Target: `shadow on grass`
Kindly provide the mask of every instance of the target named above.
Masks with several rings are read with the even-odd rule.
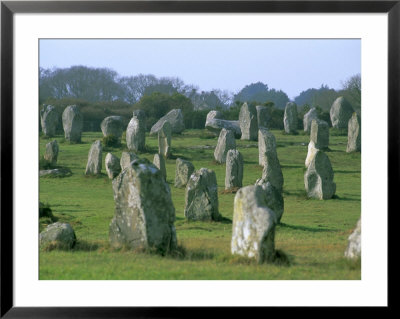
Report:
[[[262,265],[268,265],[285,266],[287,267],[293,264],[294,257],[287,254],[281,250],[276,250],[274,255],[271,260],[260,263],[254,258],[249,258],[244,256],[238,255],[229,255],[225,254],[217,258],[217,261],[224,263],[242,265],[251,265],[255,266]]]
[[[283,223],[279,223],[276,227],[280,227],[294,230],[311,232],[313,233],[326,232],[330,232],[335,231],[335,229],[329,228],[323,228],[310,227],[298,225],[291,225]]]
[[[341,170],[335,170],[334,173],[348,174],[361,173],[361,171],[359,170],[347,170],[349,171]]]
[[[360,199],[355,199],[347,197],[341,197],[335,194],[336,195],[333,195],[332,199],[334,199],[342,201],[360,201]]]
[[[87,240],[77,240],[73,249],[71,250],[76,251],[84,251],[86,252],[91,251],[97,251],[100,245],[98,243],[86,241]]]
[[[289,168],[291,168],[289,169],[294,168],[305,168],[304,165],[281,165],[283,164],[279,165],[282,167],[280,168],[286,168],[284,169]]]

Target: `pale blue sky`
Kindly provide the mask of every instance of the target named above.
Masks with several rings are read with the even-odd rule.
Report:
[[[288,94],[289,98],[293,98],[308,88],[319,88],[323,83],[334,89],[341,89],[341,83],[354,74],[361,73],[361,41],[357,39],[237,39],[230,40],[222,39],[164,39],[160,40],[148,39],[141,40],[133,39],[41,39],[40,44],[40,66],[46,68],[64,68],[76,65],[82,65],[90,67],[106,67],[114,70],[122,76],[131,76],[139,74],[152,74],[158,77],[165,76],[178,77],[188,84],[196,85],[202,90],[208,91],[215,88],[236,93],[246,85],[259,81],[268,84],[269,88],[281,89]]]

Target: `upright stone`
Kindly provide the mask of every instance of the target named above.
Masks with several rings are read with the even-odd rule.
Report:
[[[356,114],[358,113],[354,112],[348,123],[348,142],[346,152],[350,153],[351,152],[360,152],[361,150],[361,122],[360,117]]]
[[[348,128],[348,122],[352,115],[354,111],[352,107],[348,101],[343,97],[338,97],[334,102],[331,107],[330,112],[330,120],[331,118],[332,127],[340,129]]]
[[[265,199],[267,207],[271,208],[275,213],[277,218],[277,222],[279,223],[282,217],[284,210],[284,200],[282,194],[269,182],[265,183],[259,182],[255,184],[261,186],[264,192]]]
[[[355,228],[352,233],[348,238],[348,244],[347,248],[345,252],[345,257],[350,259],[354,259],[360,257],[361,257],[361,218],[360,218],[357,223]]]
[[[238,188],[242,188],[243,172],[243,158],[239,151],[234,149],[230,149],[227,153],[226,160],[226,168],[225,185],[225,189]]]
[[[169,123],[171,127],[171,132],[174,133],[180,133],[185,129],[182,111],[181,109],[173,109],[164,116],[157,121],[153,126],[150,131],[150,135],[154,135],[158,133],[161,129],[163,126],[164,122],[169,122]]]
[[[264,192],[261,186],[254,186],[250,185],[242,188],[237,192],[234,201],[234,209],[232,231],[231,250],[232,254],[236,254],[251,258],[255,258],[259,263],[270,262],[274,260],[275,254],[275,228],[277,221],[275,212],[266,205]]]
[[[120,163],[121,170],[125,170],[124,169],[131,166],[131,162],[139,158],[137,155],[131,152],[122,152],[121,156]]]
[[[49,105],[44,105],[41,111],[40,110],[41,124],[43,134],[47,137],[51,137],[55,136],[59,117],[57,110],[53,106]]]
[[[329,144],[329,127],[328,123],[322,120],[317,119],[313,119],[311,123],[310,141],[314,142],[316,148],[319,149],[324,150],[328,148]]]
[[[140,110],[136,110],[133,112],[133,116],[128,125],[126,132],[126,141],[128,149],[135,152],[141,151],[145,151],[145,142],[146,120],[144,111]]]
[[[180,159],[182,158],[177,158],[176,163],[175,181],[174,186],[178,188],[186,186],[189,180],[191,175],[194,171],[194,167],[192,163],[186,160]]]
[[[120,141],[123,131],[123,118],[120,116],[111,116],[104,118],[100,125],[104,137],[114,136],[116,138]]]
[[[102,147],[101,142],[100,140],[96,140],[92,145],[89,152],[87,166],[86,165],[85,175],[97,175],[101,174],[102,164]]]
[[[169,158],[171,154],[171,126],[168,121],[165,121],[162,126],[158,133],[159,154],[163,155],[165,158]]]
[[[317,119],[318,118],[318,114],[316,108],[313,107],[304,115],[303,122],[304,131],[309,133],[311,130],[311,123],[313,119]]]
[[[120,159],[116,156],[111,153],[108,153],[105,158],[105,166],[107,174],[110,179],[113,179],[121,172]]]
[[[56,140],[54,140],[46,144],[46,148],[44,156],[44,159],[53,165],[55,165],[57,162],[59,148],[58,144]]]
[[[315,156],[316,154],[316,153],[320,150],[315,147],[315,143],[312,141],[310,141],[308,145],[308,151],[307,156],[305,162],[305,167],[307,168]]]
[[[304,178],[305,187],[308,197],[322,200],[329,199],[335,194],[336,188],[336,184],[333,182],[334,174],[330,161],[328,157],[323,151],[317,150],[315,155],[311,161],[305,173]]]
[[[215,160],[219,163],[225,163],[226,161],[226,156],[227,152],[231,149],[236,149],[236,144],[234,135],[232,131],[224,129],[222,129],[220,133],[216,147],[214,152],[214,156]]]
[[[267,128],[268,128],[270,119],[271,117],[269,110],[267,107],[259,105],[256,106],[257,116],[258,128],[262,127]]]
[[[244,103],[241,108],[239,115],[239,122],[242,134],[241,139],[244,140],[257,140],[258,134],[258,129],[257,112],[255,107],[254,106],[250,106],[246,103]]]
[[[111,246],[116,248],[124,246],[134,250],[137,249],[147,249],[154,250],[162,254],[176,249],[177,245],[176,232],[174,224],[175,218],[175,209],[171,197],[170,189],[162,175],[161,171],[158,169],[146,159],[136,159],[113,180],[113,186],[115,205],[115,214],[111,222],[109,230],[109,238]]]
[[[70,106],[66,107],[62,115],[62,119],[65,139],[70,142],[75,142],[79,143],[81,140],[81,136],[83,125],[83,116],[79,109],[79,107],[75,105]]]
[[[196,171],[191,175],[186,187],[184,216],[189,220],[219,220],[221,216],[218,209],[218,190],[215,172],[209,169],[203,168]]]
[[[155,154],[153,160],[153,164],[161,171],[162,175],[166,181],[167,174],[166,169],[166,165],[164,157],[160,154],[156,153],[158,154]]]
[[[276,153],[276,141],[274,135],[267,129],[263,127],[262,126],[259,130],[258,135],[258,140],[259,160],[259,164],[260,166],[264,166],[266,162],[266,153]]]
[[[295,134],[297,131],[298,118],[297,105],[293,102],[288,102],[286,105],[284,115],[284,129],[287,134]]]

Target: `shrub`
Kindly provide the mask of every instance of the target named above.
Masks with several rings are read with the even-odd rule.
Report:
[[[113,135],[111,135],[103,137],[102,144],[106,147],[120,147],[121,145],[120,139]]]

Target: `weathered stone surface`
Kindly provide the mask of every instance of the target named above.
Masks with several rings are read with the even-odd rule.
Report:
[[[145,120],[146,122],[144,111],[140,110],[135,110],[133,116],[128,125],[126,132],[126,141],[128,149],[135,152],[141,151],[145,151],[145,137],[146,125]]]
[[[48,105],[44,105],[40,112],[41,122],[42,131],[44,135],[44,136],[51,137],[55,136],[59,117],[59,115],[57,111],[54,106]]]
[[[162,155],[166,158],[169,158],[171,154],[171,135],[172,131],[171,130],[171,126],[168,121],[165,121],[162,126],[160,130],[158,132],[158,139],[159,151],[158,153]]]
[[[336,188],[336,184],[333,182],[334,174],[330,161],[328,157],[323,151],[317,150],[315,155],[312,159],[305,173],[304,178],[305,187],[308,197],[322,200],[329,199],[335,194]]]
[[[355,228],[352,233],[348,238],[348,244],[347,248],[345,252],[345,257],[352,259],[358,258],[361,257],[361,218],[360,218],[357,223]]]
[[[53,248],[65,249],[69,249],[73,248],[76,242],[76,236],[74,231],[70,224],[57,222],[47,226],[45,230],[41,232],[39,236],[40,246],[44,247],[51,244]]]
[[[192,163],[186,160],[180,159],[182,158],[177,158],[176,163],[175,181],[174,186],[178,188],[186,186],[192,173],[194,172],[194,167]]]
[[[266,161],[266,153],[276,153],[276,141],[274,135],[267,129],[263,127],[259,128],[258,137],[259,159],[259,164],[260,166],[264,166]]]
[[[226,166],[225,185],[225,189],[229,189],[237,187],[239,188],[242,187],[243,173],[243,158],[239,151],[234,149],[230,149],[227,153],[226,158]]]
[[[221,112],[216,110],[213,110],[209,112],[206,117],[206,123],[211,120],[214,119],[223,119],[223,116]]]
[[[111,153],[108,153],[105,158],[105,167],[109,178],[112,179],[114,178],[121,172],[120,159],[116,156]]]
[[[328,123],[322,120],[316,119],[312,119],[311,124],[310,141],[314,142],[316,148],[319,149],[324,150],[328,148],[329,144],[329,127]]]
[[[96,140],[92,145],[89,152],[87,166],[86,165],[85,175],[96,175],[101,174],[102,164],[102,147],[101,142],[100,140]]]
[[[67,141],[74,142],[81,142],[81,136],[83,125],[83,116],[78,106],[74,105],[66,107],[62,115],[62,119],[65,138]]]
[[[209,131],[217,135],[219,135],[221,130],[224,128],[228,130],[230,130],[234,132],[235,138],[240,138],[242,133],[240,128],[239,121],[232,121],[224,120],[221,112],[213,110],[208,113],[206,119],[205,128]]]
[[[257,112],[255,107],[247,104],[248,103],[244,103],[241,108],[239,115],[239,120],[240,128],[242,133],[241,138],[243,140],[252,140],[256,141],[258,137],[258,127]]]
[[[157,121],[153,126],[150,131],[150,135],[154,135],[158,133],[161,129],[163,125],[167,120],[171,126],[171,132],[174,133],[181,133],[185,128],[184,124],[183,115],[181,109],[173,109],[168,113]]]
[[[111,136],[117,137],[118,141],[121,137],[123,132],[123,118],[120,116],[111,116],[104,118],[100,125],[104,137]]]
[[[298,120],[297,105],[293,102],[288,102],[286,105],[284,115],[284,128],[286,133],[289,134],[293,134],[297,132]]]
[[[226,156],[227,152],[231,149],[236,149],[236,144],[234,134],[231,130],[222,129],[220,133],[216,147],[214,152],[214,156],[215,160],[219,163],[225,163],[226,161]]]
[[[351,152],[357,152],[361,151],[361,120],[359,116],[358,116],[356,112],[354,112],[348,123],[348,142],[346,152],[350,153]]]
[[[342,129],[342,128],[346,128],[346,130],[348,126],[348,122],[351,117],[353,112],[354,112],[353,108],[347,100],[343,97],[338,97],[334,102],[331,107],[330,112],[330,117],[332,125],[332,127]]]
[[[153,160],[153,164],[161,171],[162,175],[166,181],[167,174],[166,170],[166,166],[164,157],[160,154],[156,153],[158,154],[155,154]]]
[[[131,162],[139,158],[137,155],[131,152],[122,152],[120,161],[121,171],[125,169],[126,168],[131,166]]]
[[[56,168],[58,169],[40,170],[39,172],[39,176],[42,177],[68,177],[72,175],[72,173],[70,169],[66,168]]]
[[[308,143],[308,151],[307,156],[305,162],[305,167],[308,167],[311,162],[315,156],[316,154],[316,153],[320,150],[315,147],[315,143],[313,141],[310,141],[309,145]]]
[[[282,217],[284,210],[284,200],[281,192],[278,191],[270,182],[264,183],[263,184],[261,180],[255,184],[261,186],[264,192],[265,200],[267,206],[275,212],[277,218],[277,222],[279,223]]]
[[[303,120],[303,127],[305,132],[310,132],[311,130],[311,123],[313,119],[317,119],[318,118],[318,114],[316,108],[313,107],[304,115]]]
[[[46,148],[44,156],[44,159],[53,165],[54,165],[58,162],[57,161],[59,149],[58,142],[55,140],[52,141],[46,144]]]
[[[119,247],[123,246],[133,249],[153,249],[162,254],[176,249],[177,245],[176,233],[174,224],[175,218],[175,209],[171,197],[170,189],[162,175],[161,171],[158,169],[146,159],[136,159],[113,180],[113,186],[115,206],[115,214],[111,222],[109,230],[109,239],[112,247]]]
[[[215,172],[209,169],[201,168],[191,175],[186,187],[185,198],[185,204],[184,215],[189,220],[219,220],[221,216],[218,209],[218,192]]]
[[[261,186],[251,186],[242,187],[236,194],[234,201],[234,208],[232,232],[231,249],[232,254],[236,254],[256,259],[260,263],[273,261],[275,254],[275,228],[277,221],[275,212],[266,205],[264,191]]]
[[[257,116],[258,128],[262,127],[267,128],[268,128],[271,115],[268,108],[264,106],[258,105],[256,106]]]

